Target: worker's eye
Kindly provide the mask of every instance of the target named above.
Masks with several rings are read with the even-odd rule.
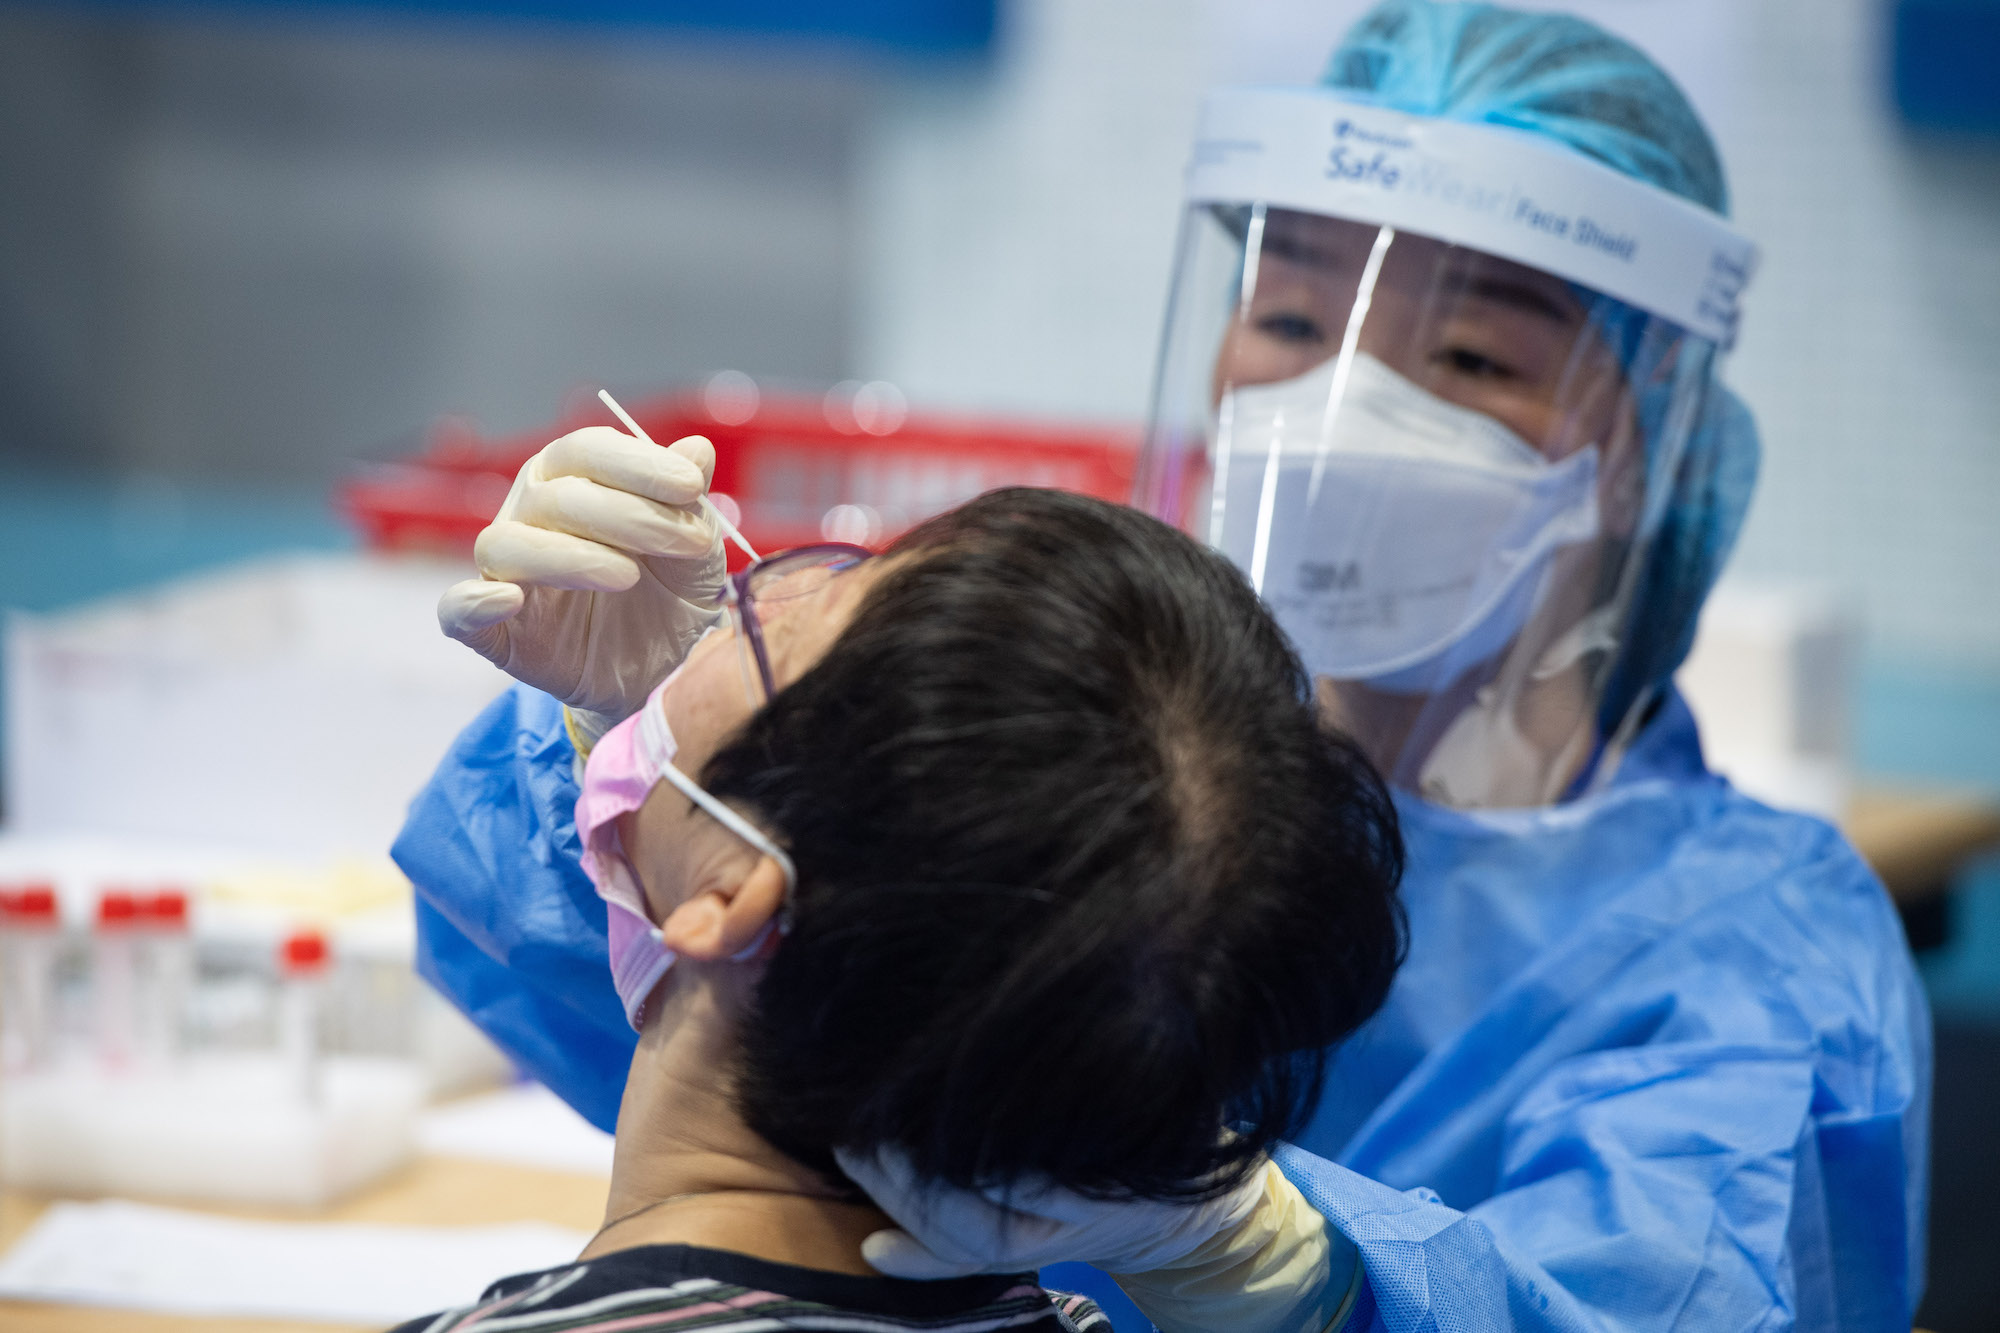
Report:
[[[1469,347],[1453,346],[1440,349],[1432,357],[1433,363],[1461,375],[1474,379],[1500,380],[1517,378],[1517,373],[1510,367]]]
[[[1279,342],[1300,345],[1319,345],[1325,342],[1325,332],[1318,322],[1306,316],[1293,313],[1274,313],[1258,317],[1254,322],[1258,331]]]

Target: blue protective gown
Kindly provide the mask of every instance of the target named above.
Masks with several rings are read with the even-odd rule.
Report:
[[[1553,809],[1472,816],[1405,801],[1411,953],[1384,1009],[1336,1055],[1319,1113],[1280,1165],[1363,1254],[1368,1289],[1355,1326],[1394,1330],[1775,1329],[1907,1330],[1921,1289],[1928,1157],[1929,1018],[1897,920],[1881,885],[1832,827],[1754,803],[1705,770],[1691,715],[1671,697],[1603,793]],[[570,749],[554,702],[516,687],[467,729],[415,806],[394,855],[417,886],[422,971],[531,1071],[599,1125],[612,1125],[633,1042],[607,979],[603,909],[577,865]]]

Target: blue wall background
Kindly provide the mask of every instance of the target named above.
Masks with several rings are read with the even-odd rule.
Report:
[[[585,27],[645,29],[831,41],[919,56],[974,56],[990,48],[995,32],[997,0],[69,0],[65,3],[43,0],[44,7],[99,15],[243,17],[316,20],[339,15],[377,15],[401,18],[519,22]]]

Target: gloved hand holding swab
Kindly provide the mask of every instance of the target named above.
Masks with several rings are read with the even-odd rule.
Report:
[[[728,538],[732,541],[753,561],[761,558],[742,535],[740,531],[718,508],[705,491],[699,498],[699,503]],[[597,396],[636,439],[648,444],[656,443],[605,389],[600,389]]]
[[[479,576],[453,585],[439,602],[440,629],[522,681],[565,702],[584,742],[640,705],[651,687],[678,665],[693,642],[717,617],[726,574],[722,534],[752,550],[707,497],[714,461],[713,444],[696,434],[660,448],[607,394],[603,399],[631,433],[610,424],[584,426],[551,442],[523,464],[500,510],[474,545]]]

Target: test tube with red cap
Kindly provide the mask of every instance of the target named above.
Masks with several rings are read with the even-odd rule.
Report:
[[[61,940],[61,920],[54,886],[44,881],[0,887],[0,980],[6,987],[0,994],[0,1066],[14,1073],[49,1063],[53,1054],[52,1026],[54,967]]]
[[[299,929],[286,938],[280,946],[278,959],[281,983],[280,1016],[280,1055],[287,1069],[287,1079],[303,1101],[317,1104],[321,1094],[320,1057],[318,1028],[322,986],[330,959],[324,934],[314,929]]]
[[[95,1030],[99,1060],[111,1068],[129,1067],[136,1052],[136,949],[141,922],[138,894],[123,886],[103,888],[98,899],[92,943],[92,987],[95,1003]]]
[[[192,939],[189,930],[188,895],[183,889],[167,885],[140,899],[138,905],[144,958],[141,979],[142,990],[138,1010],[141,1054],[158,1065],[172,1065],[181,1055],[181,1034],[193,969]]]

